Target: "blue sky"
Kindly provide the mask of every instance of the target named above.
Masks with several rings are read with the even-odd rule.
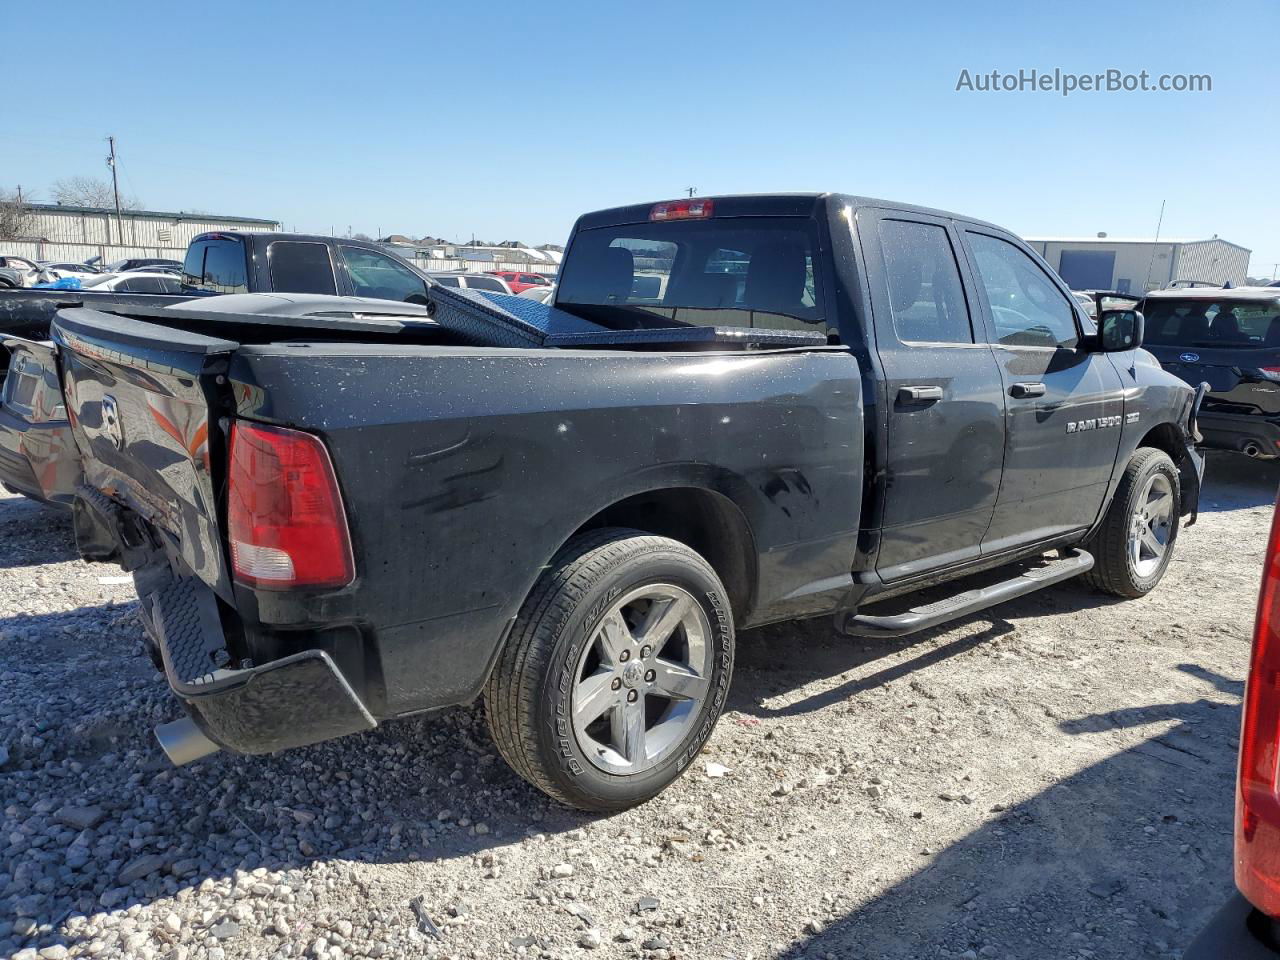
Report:
[[[6,43],[7,76],[20,110],[8,112],[0,136],[0,188],[21,184],[31,198],[46,201],[53,180],[79,174],[104,175],[105,135],[118,137],[124,188],[153,209],[192,209],[281,219],[287,228],[560,242],[582,210],[672,197],[691,185],[704,194],[788,190],[837,190],[943,207],[997,222],[1024,234],[1150,236],[1166,199],[1165,237],[1219,235],[1254,249],[1251,273],[1269,275],[1280,258],[1276,180],[1280,127],[1274,122],[1277,85],[1272,47],[1280,27],[1280,4],[1267,0],[1195,4],[1157,2],[820,4],[806,2],[517,4],[313,3],[165,4],[119,17],[70,2],[27,43]],[[955,91],[959,73],[1056,68],[1082,74],[1107,70],[1212,74],[1211,93],[976,93]]]

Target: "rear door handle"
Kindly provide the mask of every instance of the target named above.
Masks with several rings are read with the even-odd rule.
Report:
[[[943,387],[936,385],[925,385],[921,386],[900,386],[897,395],[899,401],[905,403],[929,403],[940,401],[943,397]]]
[[[1044,384],[1040,382],[1022,382],[1014,383],[1009,389],[1009,394],[1015,398],[1027,398],[1044,396],[1046,392],[1046,388]]]

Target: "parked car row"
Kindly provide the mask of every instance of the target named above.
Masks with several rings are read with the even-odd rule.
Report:
[[[138,258],[122,259],[104,267],[98,263],[42,260],[34,261],[24,257],[9,255],[0,255],[0,288],[25,288],[56,284],[62,281],[74,280],[83,283],[105,273],[116,274],[141,270],[174,274],[180,274],[182,266],[180,262],[163,258]]]

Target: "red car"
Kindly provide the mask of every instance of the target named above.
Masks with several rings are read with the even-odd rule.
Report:
[[[1280,958],[1280,735],[1280,507],[1278,503],[1271,528],[1256,619],[1249,673],[1245,689],[1235,816],[1235,895],[1220,909],[1184,955],[1184,960],[1259,960]]]
[[[488,273],[499,277],[506,281],[514,294],[518,294],[531,287],[548,285],[552,282],[550,278],[540,274],[514,271],[485,271]]]

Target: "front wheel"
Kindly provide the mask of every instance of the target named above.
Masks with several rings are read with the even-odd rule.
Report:
[[[1139,448],[1129,461],[1103,523],[1087,547],[1095,556],[1095,566],[1085,577],[1097,589],[1125,598],[1138,598],[1151,591],[1161,580],[1171,559],[1179,528],[1181,509],[1180,477],[1174,463],[1166,453],[1156,448]]]
[[[650,799],[676,779],[704,746],[724,706],[732,672],[735,630],[725,590],[715,572],[701,556],[680,542],[632,530],[610,529],[586,534],[569,542],[538,581],[522,609],[485,689],[486,713],[492,737],[507,762],[526,780],[562,803],[593,811],[620,810]]]

